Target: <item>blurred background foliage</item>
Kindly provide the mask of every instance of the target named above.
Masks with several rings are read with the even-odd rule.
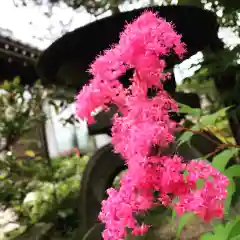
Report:
[[[43,101],[49,101],[50,104],[54,104],[52,98],[55,93],[53,88],[52,90],[46,89],[38,82],[32,86],[23,87],[20,83],[20,79],[16,78],[12,81],[6,81],[1,85],[0,102],[0,110],[3,114],[0,115],[0,135],[1,139],[0,150],[0,202],[1,206],[0,223],[0,239],[11,239],[15,238],[20,239],[21,235],[34,225],[38,228],[31,234],[37,238],[45,236],[46,232],[55,230],[58,234],[57,238],[70,234],[73,227],[78,225],[77,208],[81,176],[85,166],[88,160],[88,156],[82,156],[77,148],[64,152],[58,157],[51,159],[46,154],[41,137],[37,138],[42,132],[46,117],[42,108]],[[62,107],[67,98],[61,104]],[[32,131],[36,129],[40,131]]]

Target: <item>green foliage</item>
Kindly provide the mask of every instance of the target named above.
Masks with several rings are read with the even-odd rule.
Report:
[[[200,117],[201,113],[201,110],[198,108],[191,108],[190,106],[180,103],[178,103],[179,107],[179,112],[184,114],[188,114],[194,117]]]
[[[214,227],[213,232],[214,233],[207,233],[203,235],[200,239],[201,240],[228,240],[239,239],[240,237],[240,217],[238,217],[231,219],[226,225],[220,224],[218,224]]]
[[[18,216],[19,227],[13,231],[8,233],[6,239],[19,239],[26,235],[23,239],[30,239],[29,235],[37,238],[49,232],[60,232],[64,236],[69,235],[78,224],[78,215],[76,209],[77,207],[81,176],[84,168],[88,160],[87,156],[81,157],[77,149],[73,149],[67,156],[62,156],[54,159],[50,159],[30,148],[25,148],[24,155],[19,156],[15,150],[15,145],[21,142],[27,146],[36,140],[29,138],[23,138],[39,125],[43,124],[47,117],[43,114],[42,107],[43,103],[50,99],[49,103],[56,105],[55,110],[60,111],[68,100],[64,99],[58,105],[52,100],[54,89],[46,89],[41,86],[40,82],[36,82],[33,86],[22,86],[19,78],[16,78],[12,81],[5,81],[0,88],[1,92],[0,97],[0,111],[4,114],[0,114],[0,138],[6,141],[1,142],[0,149],[1,156],[0,167],[0,179],[1,183],[0,194],[0,203],[6,207],[13,209]],[[31,232],[35,228],[38,230]]]
[[[198,125],[194,125],[194,126],[188,129],[190,131],[186,131],[177,139],[178,145],[179,146],[184,143],[186,142],[189,143],[191,139],[194,134],[195,131],[199,131],[200,129]]]
[[[0,87],[1,92],[0,97],[0,110],[2,114],[0,116],[0,135],[6,142],[4,146],[0,146],[0,151],[8,150],[18,141],[20,136],[22,136],[28,132],[36,126],[40,122],[44,121],[45,117],[42,111],[42,104],[48,93],[41,85],[38,81],[34,86],[30,87],[23,87],[20,83],[20,78],[16,78],[12,81],[5,81]]]
[[[224,150],[218,154],[214,156],[212,163],[212,166],[216,168],[218,170],[225,173],[226,175],[226,171],[224,171],[230,159],[239,152],[239,148],[230,148],[225,150]],[[234,167],[233,165],[232,167]]]
[[[209,114],[206,115],[201,109],[196,108],[192,108],[188,106],[183,104],[179,104],[179,113],[183,113],[195,118],[196,120],[197,118],[197,122],[200,126],[200,129],[205,129],[203,128],[208,127],[216,124],[218,121],[226,118],[226,114],[227,112],[231,107],[222,108],[219,110],[213,113]]]
[[[240,165],[234,165],[230,167],[224,171],[224,174],[230,178],[236,177],[240,177]]]
[[[0,95],[0,112],[3,114],[0,114],[0,137],[5,140],[4,144],[0,146],[0,151],[7,151],[11,149],[22,138],[32,130],[38,128],[43,124],[46,119],[46,117],[43,111],[43,103],[47,103],[53,106],[57,113],[64,109],[69,101],[70,97],[61,100],[59,104],[52,100],[57,96],[58,92],[54,88],[50,89],[51,88],[45,89],[38,80],[33,86],[25,86],[21,85],[21,80],[17,77],[10,81],[5,81],[0,87],[1,94]],[[24,154],[29,157],[36,157],[33,154],[32,149],[28,149]]]
[[[22,160],[21,165],[19,162],[13,155],[8,161],[8,168],[5,168],[5,175],[3,184],[0,191],[1,202],[5,202],[7,206],[13,207],[20,217],[20,222],[24,223],[23,226],[27,227],[42,221],[48,221],[49,218],[53,220],[58,218],[65,219],[72,215],[75,215],[75,211],[80,185],[81,175],[89,158],[85,157],[79,158],[79,156],[75,155],[71,157],[60,157],[52,160],[52,167],[50,170],[46,159],[26,161]]]
[[[223,142],[216,151],[212,153],[213,157],[211,164],[218,170],[228,177],[229,181],[229,185],[227,191],[227,198],[225,202],[225,216],[227,217],[233,201],[233,197],[237,194],[236,191],[237,187],[235,179],[236,177],[240,177],[240,166],[237,164],[227,167],[229,163],[232,159],[237,157],[240,149],[239,146],[235,145],[233,141],[229,141],[229,132],[226,126],[226,113],[231,107],[223,108],[215,112],[205,115],[202,111],[188,107],[184,107],[180,106],[180,113],[186,113],[192,118],[192,123],[188,129],[179,137],[178,142],[179,145],[185,142],[190,142],[193,135],[196,134],[201,134],[204,136],[206,130],[209,131],[216,136]],[[214,233],[207,233],[200,239],[222,239],[222,240],[235,238],[237,236],[235,233],[238,226],[238,221],[236,221],[230,217],[229,223],[225,226],[217,224],[214,230]],[[184,215],[180,221],[182,221],[177,232],[178,237],[183,227],[187,223],[188,215]],[[234,228],[232,235],[230,233]],[[188,146],[191,147],[191,144]],[[236,227],[232,227],[236,225]]]
[[[217,120],[218,120],[226,116],[226,111],[230,109],[230,107],[225,107],[227,108],[223,108],[216,112],[215,113],[206,115],[201,117],[199,122],[202,126],[203,127],[216,124]]]
[[[236,192],[236,185],[234,180],[230,178],[229,180],[229,184],[227,188],[227,197],[225,201],[225,214],[228,214],[231,206],[233,197],[235,192]]]
[[[226,113],[232,107],[221,108],[223,109],[217,110],[217,111],[210,114],[204,114],[203,110],[191,108],[191,107],[181,104],[180,107],[179,112],[182,113],[187,114],[189,118],[190,116],[191,123],[184,132],[185,133],[182,133],[178,139],[178,144],[180,145],[186,142],[190,143],[191,139],[194,134],[200,134],[205,135],[204,131],[207,131],[211,133],[225,143],[234,142],[229,126]]]

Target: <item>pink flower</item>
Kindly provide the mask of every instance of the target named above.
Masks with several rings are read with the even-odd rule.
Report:
[[[121,187],[118,191],[113,189],[108,190],[109,199],[102,201],[102,211],[99,216],[100,220],[105,223],[106,229],[103,234],[104,239],[124,239],[127,233],[127,228],[132,229],[136,233],[142,234],[147,230],[148,226],[146,225],[139,225],[137,221],[134,216],[134,214],[140,212],[143,202],[147,202],[147,198],[142,198],[136,191],[135,193],[130,180],[125,176],[125,180]]]
[[[164,20],[151,12],[145,12],[134,22],[126,26],[125,30],[121,34],[119,44],[113,45],[111,49],[105,51],[104,55],[98,57],[92,65],[90,71],[93,76],[91,83],[83,89],[77,97],[76,114],[80,117],[85,118],[92,122],[91,112],[97,107],[104,106],[109,103],[117,104],[121,111],[124,106],[126,101],[125,96],[125,91],[120,83],[118,79],[121,75],[125,73],[127,69],[134,68],[138,76],[133,79],[135,86],[137,83],[137,90],[135,87],[135,91],[144,90],[145,95],[147,89],[156,86],[160,88],[162,87],[161,81],[165,80],[169,75],[169,73],[163,73],[165,66],[165,61],[161,57],[170,53],[172,49],[181,57],[185,52],[184,45],[181,41],[181,36],[175,33],[171,25]]]
[[[153,145],[160,149],[167,148],[169,144],[175,140],[174,135],[176,128],[176,123],[169,118],[169,111],[178,111],[177,103],[163,90],[163,85],[171,74],[163,72],[166,64],[163,57],[173,51],[181,58],[185,51],[184,45],[181,41],[181,36],[176,33],[171,24],[149,11],[144,13],[132,23],[127,25],[120,35],[119,43],[114,45],[102,55],[98,57],[92,65],[90,71],[93,77],[89,85],[84,87],[77,97],[76,113],[79,117],[87,119],[91,124],[94,120],[90,113],[98,107],[102,107],[106,110],[109,104],[114,104],[118,106],[121,116],[116,114],[113,120],[112,135],[112,141],[115,151],[120,153],[125,158],[128,170],[121,179],[119,190],[108,188],[108,198],[102,202],[102,208],[99,218],[105,225],[105,229],[102,235],[105,240],[123,240],[127,233],[127,229],[131,231],[133,235],[143,235],[150,226],[138,222],[137,217],[144,214],[154,206],[161,204],[167,207],[174,207],[179,215],[187,211],[193,212],[207,221],[215,217],[221,217],[223,213],[223,204],[226,194],[227,179],[208,164],[204,162],[193,161],[189,164],[183,163],[183,159],[177,155],[165,156],[160,153],[153,154]],[[118,78],[130,69],[134,69],[134,73],[131,79],[131,86],[125,90]],[[147,93],[149,88],[154,88],[157,93],[152,99],[148,98]],[[198,188],[199,178],[203,183],[202,188]]]
[[[186,179],[187,182],[192,182],[197,183],[200,179],[204,182],[200,182],[203,186],[195,191],[191,191],[187,194],[179,196],[179,202],[176,203],[176,209],[179,215],[181,215],[185,212],[190,211],[195,213],[206,221],[210,221],[213,217],[222,217],[223,213],[223,203],[226,198],[227,194],[226,188],[228,185],[228,180],[225,176],[218,172],[210,165],[202,161],[199,162],[195,161],[191,161],[186,168],[188,172]]]

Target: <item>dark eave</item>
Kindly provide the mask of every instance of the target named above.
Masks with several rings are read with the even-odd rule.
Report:
[[[36,61],[40,55],[41,51],[28,45],[24,44],[20,42],[4,36],[0,36],[0,83],[7,79],[10,80],[18,75],[21,79],[22,84],[31,84],[35,82],[38,78],[35,68]]]
[[[18,60],[28,63],[36,64],[35,63],[41,52],[37,49],[29,46],[20,42],[9,38],[10,37],[0,36],[0,58],[6,58],[11,61],[12,60]]]

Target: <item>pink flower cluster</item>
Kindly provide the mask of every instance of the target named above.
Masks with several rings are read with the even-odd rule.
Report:
[[[102,236],[106,240],[117,240],[124,239],[129,229],[133,235],[142,235],[148,230],[149,226],[138,222],[136,216],[143,214],[154,206],[162,204],[168,207],[174,208],[179,215],[189,211],[193,212],[207,221],[215,217],[221,217],[223,213],[223,205],[226,194],[227,178],[219,173],[204,161],[192,161],[187,165],[179,155],[166,156],[154,153],[153,148],[163,149],[167,148],[169,144],[175,140],[174,135],[176,124],[169,116],[169,111],[177,111],[178,107],[176,102],[163,90],[163,83],[169,78],[170,74],[164,72],[165,66],[164,56],[169,55],[172,51],[180,57],[185,53],[185,47],[181,40],[181,36],[175,32],[172,25],[150,11],[146,11],[132,23],[127,25],[121,34],[119,43],[113,46],[102,55],[98,57],[92,65],[90,71],[93,77],[89,85],[85,86],[77,97],[76,112],[77,116],[87,119],[90,123],[94,121],[90,113],[99,106],[106,110],[110,104],[117,104],[121,115],[116,114],[113,120],[112,135],[112,142],[116,151],[122,154],[129,169],[122,177],[119,189],[108,189],[108,198],[102,202],[102,208],[99,218],[106,225]],[[118,79],[129,69],[135,69],[131,82],[131,86],[126,90]],[[147,92],[149,88],[154,88],[157,92],[156,96],[148,99]],[[202,181],[202,185],[199,189],[199,181]]]

